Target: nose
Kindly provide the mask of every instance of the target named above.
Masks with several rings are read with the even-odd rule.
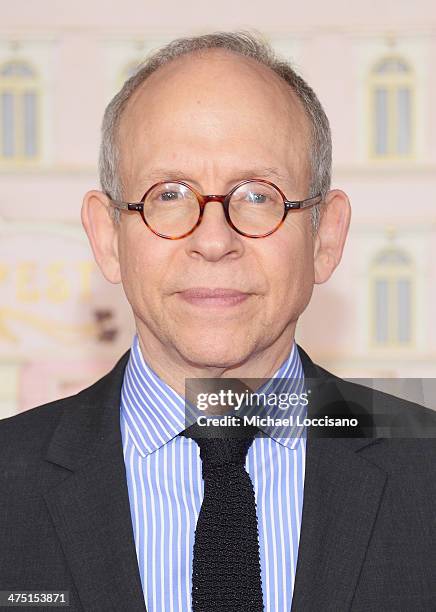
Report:
[[[243,245],[239,235],[231,228],[226,219],[221,196],[209,195],[203,211],[202,219],[200,224],[191,235],[188,248],[191,256],[200,257],[212,261],[217,261],[224,257],[237,257],[241,255],[243,251]]]

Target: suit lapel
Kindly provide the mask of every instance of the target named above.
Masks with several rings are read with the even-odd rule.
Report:
[[[119,421],[120,394],[124,371],[129,355],[127,351],[108,375],[70,400],[72,405],[66,405],[59,423],[51,439],[45,459],[46,482],[51,484],[43,494],[53,521],[83,607],[96,612],[127,610],[134,612],[146,612],[135,549]]]
[[[302,519],[298,559],[292,607],[292,612],[310,612],[324,609],[349,610],[363,563],[387,478],[386,473],[365,459],[364,448],[375,443],[374,439],[361,437],[345,439],[337,438],[317,439],[310,432],[307,441],[306,467]],[[327,372],[316,366],[298,346],[306,378],[310,378],[314,390],[308,415],[324,413],[323,407],[335,406],[342,405],[341,412],[345,415],[347,406],[335,385],[323,388]]]

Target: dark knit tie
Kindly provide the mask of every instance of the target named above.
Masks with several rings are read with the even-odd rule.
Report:
[[[256,433],[256,428],[242,428],[244,437],[228,437],[228,428],[201,427],[196,422],[179,435],[194,439],[200,447],[204,485],[204,496],[195,532],[192,584],[192,612],[260,612],[264,610],[263,603],[255,495],[251,479],[245,468],[246,455]]]

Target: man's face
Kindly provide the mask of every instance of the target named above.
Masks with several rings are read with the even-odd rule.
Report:
[[[158,342],[167,353],[195,366],[236,367],[259,356],[281,337],[291,339],[297,320],[309,301],[314,284],[313,243],[309,210],[288,214],[285,223],[272,235],[259,239],[248,238],[238,234],[227,225],[221,203],[209,202],[206,206],[202,222],[191,235],[179,240],[169,240],[158,237],[147,228],[138,213],[122,214],[118,235],[118,254],[122,282],[144,344]],[[125,201],[138,201],[149,187],[158,181],[180,178],[204,194],[225,194],[238,182],[246,178],[264,178],[274,182],[291,201],[309,197],[308,149],[310,137],[307,119],[294,94],[270,71],[252,60],[215,50],[202,57],[192,56],[178,59],[156,71],[131,98],[122,118],[119,134],[120,157]],[[183,292],[195,288],[225,288],[247,293],[243,300],[202,299],[188,300]]]

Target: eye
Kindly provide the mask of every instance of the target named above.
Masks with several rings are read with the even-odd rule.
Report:
[[[176,191],[164,191],[159,194],[159,199],[166,202],[171,201],[175,201],[179,199],[181,195],[180,192]]]
[[[251,192],[251,191],[247,193],[247,198],[250,203],[258,204],[262,204],[266,202],[268,197],[264,194],[257,192]]]

